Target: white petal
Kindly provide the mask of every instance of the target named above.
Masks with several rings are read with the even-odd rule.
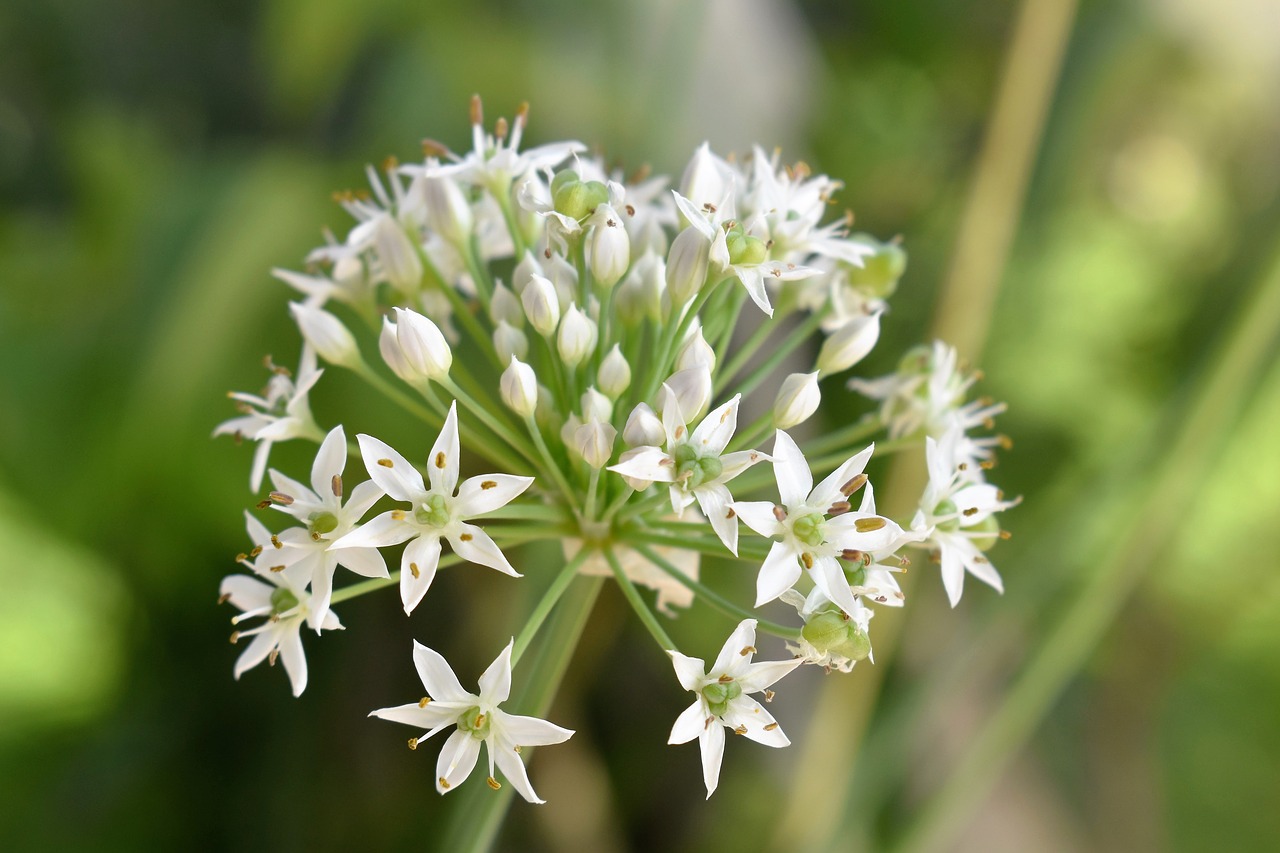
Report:
[[[724,644],[708,676],[716,676],[744,669],[754,653],[754,646],[757,622],[755,619],[744,619],[734,630]]]
[[[774,514],[774,503],[767,501],[736,501],[732,505],[739,518],[752,530],[764,537],[771,537],[780,531],[781,525]]]
[[[609,466],[607,470],[616,472],[626,477],[657,482],[673,483],[675,472],[674,460],[661,448],[642,446],[624,452],[617,464]]]
[[[317,552],[315,564],[310,573],[311,592],[307,618],[308,625],[319,633],[329,612],[333,586],[333,577],[338,560],[326,552]]]
[[[789,508],[797,507],[804,503],[812,490],[812,477],[808,463],[794,440],[784,431],[776,430],[773,454],[773,465],[782,503]]]
[[[718,455],[722,453],[732,437],[736,429],[738,406],[742,395],[735,395],[731,400],[709,413],[694,431],[691,442],[704,455],[708,452]]]
[[[432,490],[442,494],[453,495],[458,481],[460,465],[459,456],[459,440],[456,407],[456,400],[451,405],[441,432],[432,448],[427,464],[428,476],[432,485]]]
[[[300,696],[305,689],[308,679],[307,663],[303,651],[300,634],[300,622],[296,625],[282,631],[279,641],[280,658],[291,682],[294,697]]]
[[[375,548],[364,548],[356,547],[331,550],[327,553],[340,565],[357,574],[369,578],[387,578],[389,574],[385,560],[379,550]]]
[[[770,713],[754,699],[749,696],[743,695],[731,702],[723,718],[725,724],[732,728],[745,727],[744,736],[759,743],[776,748],[788,746],[790,742]]]
[[[730,552],[737,556],[738,534],[738,524],[735,512],[729,509],[733,497],[724,486],[716,483],[712,483],[695,490],[694,494],[702,511],[707,517],[713,529]]]
[[[750,664],[745,673],[739,676],[738,681],[744,693],[752,693],[761,691],[769,687],[801,665],[804,660],[796,658],[790,660],[757,662]]]
[[[356,522],[382,497],[384,493],[374,480],[367,480],[357,485],[350,493],[350,497],[343,508],[341,514],[342,519],[351,522]]]
[[[788,589],[793,588],[801,573],[801,566],[793,548],[781,542],[774,542],[762,566],[757,579],[757,595],[755,604],[756,608],[775,599]]]
[[[718,719],[700,733],[700,749],[705,783],[708,800],[717,787],[724,749],[724,729]]]
[[[397,501],[416,502],[426,491],[422,476],[404,457],[384,442],[369,435],[359,434],[358,439],[364,463],[373,481],[388,495]]]
[[[808,502],[815,506],[827,506],[846,499],[841,490],[842,486],[856,476],[862,473],[874,450],[874,443],[849,459],[821,482],[813,489]],[[871,486],[867,486],[868,492]]]
[[[746,450],[727,453],[720,457],[722,468],[722,473],[717,479],[721,482],[728,482],[750,467],[758,462],[771,459],[768,455],[755,450]]]
[[[511,684],[511,657],[513,645],[513,640],[503,650],[479,678],[480,697],[482,702],[498,705],[505,701],[509,696]]]
[[[454,788],[468,777],[474,768],[478,758],[481,741],[473,737],[471,733],[460,730],[451,735],[445,742],[437,763],[437,790],[443,794]]]
[[[473,702],[478,702],[478,697],[464,690],[461,686],[454,672],[445,659],[437,652],[415,641],[413,653],[414,664],[423,685],[432,700],[444,702],[460,703],[467,707]]]
[[[265,473],[269,455],[273,443],[272,440],[259,438],[257,446],[255,450],[250,475],[251,489],[254,493],[259,491]]]
[[[234,678],[239,679],[242,674],[262,662],[276,646],[276,637],[275,632],[267,630],[255,635],[249,645],[236,661],[233,671]]]
[[[856,613],[859,606],[846,579],[841,566],[836,558],[829,556],[816,556],[814,560],[814,565],[809,574],[819,589],[835,604],[848,614]]]
[[[503,734],[512,744],[527,747],[557,744],[568,740],[575,732],[558,726],[548,721],[533,717],[506,714],[505,712],[497,712]]]
[[[420,534],[421,530],[403,518],[403,511],[394,510],[380,514],[329,545],[329,549],[336,550],[358,547],[384,547],[401,543]]]
[[[274,469],[270,469],[269,474],[275,490],[291,497],[298,503],[314,505],[319,504],[323,501],[308,488],[300,482],[289,477]],[[279,509],[288,512],[290,508],[283,505],[274,505]]]
[[[322,497],[333,494],[332,485],[334,477],[340,477],[345,467],[348,451],[343,427],[339,425],[331,430],[322,443],[314,460],[311,473],[311,483],[316,495]]]
[[[953,608],[957,605],[962,597],[965,573],[963,561],[959,552],[956,548],[943,545],[940,548],[940,568],[942,580],[950,603]]]
[[[404,611],[409,615],[423,599],[435,576],[441,552],[440,538],[435,534],[424,534],[411,541],[404,550],[401,563],[400,589]]]
[[[513,748],[514,744],[506,744],[503,737],[492,737],[486,741],[486,746],[489,751],[491,761],[495,760],[499,768],[508,781],[521,795],[528,802],[538,804],[546,802],[537,796],[528,779],[526,769],[520,756]]]
[[[763,268],[758,266],[737,266],[734,270],[754,303],[770,317],[774,315],[764,284]]]
[[[492,568],[514,577],[522,577],[510,564],[492,538],[479,527],[465,523],[458,523],[456,531],[447,537],[454,552],[467,561]]]
[[[220,588],[219,596],[228,596],[229,602],[243,612],[270,606],[275,587],[247,575],[230,575],[223,579]]]
[[[461,710],[454,703],[433,701],[424,707],[417,702],[372,711],[369,716],[412,726],[428,731],[420,740],[424,740],[446,727],[455,724]]]
[[[707,711],[704,709],[702,699],[697,699],[679,715],[673,726],[669,737],[668,744],[676,745],[686,743],[701,735],[706,723]]]
[[[507,504],[526,490],[534,482],[534,478],[499,474],[489,474],[470,478],[461,484],[453,509],[456,518],[470,519],[495,510]]]
[[[669,656],[671,657],[678,681],[685,690],[696,692],[701,689],[706,678],[705,661],[687,656],[675,651],[668,651]]]

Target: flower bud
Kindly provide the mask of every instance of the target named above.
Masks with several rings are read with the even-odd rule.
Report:
[[[671,245],[666,262],[666,284],[673,306],[683,306],[704,286],[708,273],[711,242],[694,227],[687,227],[677,235]]]
[[[512,274],[512,287],[516,295],[522,295],[527,284],[534,275],[544,275],[544,270],[530,250],[526,250],[521,260],[515,267]]]
[[[817,409],[821,399],[818,383],[818,371],[809,374],[797,373],[789,375],[783,382],[776,397],[773,409],[774,426],[778,429],[789,429],[809,419]]]
[[[531,367],[513,356],[500,379],[500,392],[504,403],[521,417],[529,417],[535,413],[539,397],[536,377]]]
[[[576,414],[571,413],[560,428],[560,438],[572,456],[579,453],[575,440],[577,430],[583,425],[582,419]],[[540,412],[542,407],[539,407]]]
[[[667,379],[658,395],[659,406],[665,408],[669,395],[674,395],[674,399],[686,424],[691,423],[699,418],[706,410],[710,400],[712,391],[711,373],[704,365],[677,372]]]
[[[621,395],[629,386],[631,382],[631,369],[618,344],[615,344],[601,364],[598,375],[598,380],[602,391],[609,397],[615,399]]]
[[[509,361],[513,356],[523,359],[527,357],[528,351],[528,340],[523,331],[499,319],[493,335],[494,348],[500,362]]]
[[[354,337],[338,318],[325,310],[300,303],[290,303],[290,308],[302,335],[320,357],[331,364],[351,368],[357,368],[362,362]]]
[[[473,225],[473,216],[471,208],[465,195],[452,178],[441,176],[427,177],[422,183],[427,210],[426,222],[428,226],[454,245],[464,245],[470,238]]]
[[[714,371],[716,362],[716,356],[714,351],[704,338],[700,324],[686,340],[677,357],[675,365],[677,370],[684,370],[696,367],[704,367],[710,371]]]
[[[636,491],[643,491],[652,485],[652,481],[635,478],[624,474],[621,475],[628,486]],[[628,461],[637,454],[644,451],[640,446],[627,450],[620,454],[619,463],[623,463]]]
[[[396,330],[399,346],[410,369],[418,374],[420,378],[438,380],[447,376],[452,363],[452,352],[441,331],[429,318],[409,309],[396,308]]]
[[[576,297],[579,281],[578,269],[559,254],[555,254],[545,263],[546,275],[554,286],[557,294],[562,312]]]
[[[622,277],[630,265],[630,239],[620,217],[610,204],[600,204],[592,218],[595,223],[587,244],[590,268],[597,285],[604,289],[612,288]]]
[[[506,287],[501,281],[496,281],[489,308],[489,314],[492,321],[496,324],[504,321],[512,326],[519,327],[523,325],[525,317],[520,301],[511,290]]]
[[[728,181],[731,173],[727,164],[722,160],[711,153],[708,143],[704,142],[695,152],[686,167],[680,183],[680,193],[699,207],[706,203],[718,205],[722,202],[728,188]]]
[[[543,276],[536,274],[532,275],[521,296],[523,307],[531,325],[544,337],[548,337],[555,332],[560,320],[560,306],[555,287],[550,280]]]
[[[420,290],[423,274],[423,266],[416,247],[398,222],[388,214],[372,220],[372,246],[378,257],[382,271],[392,286],[403,293],[412,294]]]
[[[572,303],[560,324],[557,339],[557,349],[564,362],[571,368],[575,368],[594,351],[598,335],[596,323]]]
[[[597,420],[606,422],[612,420],[612,411],[613,405],[609,398],[593,387],[588,389],[580,398],[582,416],[585,421]]]
[[[661,420],[648,404],[641,402],[633,409],[627,420],[623,430],[623,438],[626,444],[631,447],[650,446],[662,446],[666,440],[665,430]]]
[[[383,360],[400,379],[408,383],[416,381],[416,375],[408,363],[399,345],[396,334],[396,326],[389,318],[384,316],[382,328],[379,338],[379,347]]]
[[[617,430],[610,424],[597,421],[591,421],[577,428],[574,434],[575,449],[590,466],[597,469],[605,467],[611,458]]]
[[[875,254],[864,258],[862,267],[849,266],[846,271],[847,279],[850,285],[865,291],[876,298],[886,299],[895,291],[899,280],[904,273],[907,265],[907,256],[905,250],[896,243],[881,243],[870,235],[859,233],[850,236],[849,241],[866,244],[875,248]]]
[[[821,349],[814,368],[823,373],[838,373],[850,368],[871,352],[878,340],[880,329],[880,311],[872,314],[852,319],[828,336]]]

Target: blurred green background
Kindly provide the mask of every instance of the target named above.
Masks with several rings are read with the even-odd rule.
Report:
[[[0,839],[6,849],[433,849],[450,806],[431,789],[435,750],[407,753],[401,732],[363,717],[417,689],[407,654],[411,637],[442,638],[471,655],[472,677],[493,655],[507,588],[487,577],[445,575],[412,620],[379,595],[341,606],[346,633],[307,643],[312,684],[293,701],[281,673],[256,670],[233,683],[226,608],[215,607],[217,584],[242,546],[249,450],[208,436],[233,411],[222,392],[260,387],[264,353],[290,363],[298,346],[272,266],[297,266],[324,226],[347,227],[329,193],[363,183],[363,163],[414,156],[423,135],[467,147],[467,97],[481,92],[491,118],[530,100],[533,142],[579,137],[625,164],[674,174],[704,137],[721,151],[761,142],[843,180],[862,229],[904,237],[912,260],[868,375],[887,370],[904,347],[944,331],[988,374],[979,390],[1011,404],[999,427],[1017,441],[992,478],[1027,501],[1007,518],[1015,538],[994,553],[1009,592],[1000,598],[975,584],[954,612],[924,564],[906,612],[875,620],[878,664],[830,691],[815,672],[779,712],[796,746],[782,753],[730,748],[720,793],[704,806],[695,749],[662,746],[682,700],[668,670],[612,593],[604,597],[552,716],[580,734],[532,763],[545,808],[513,808],[503,850],[636,849],[1275,850],[1280,832],[1280,454],[1280,371],[1274,366],[1280,313],[1280,6],[1273,0],[951,2],[508,2],[12,0],[0,7],[0,747]],[[326,424],[355,385],[338,376],[314,406]],[[309,448],[281,446],[275,466],[306,465]],[[724,631],[676,626],[711,652]]]

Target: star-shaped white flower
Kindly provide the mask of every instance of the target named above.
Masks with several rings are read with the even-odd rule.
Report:
[[[409,503],[410,507],[382,513],[329,546],[334,549],[388,546],[410,541],[403,552],[400,587],[405,612],[410,614],[424,596],[434,578],[442,551],[441,540],[446,538],[454,552],[467,561],[520,577],[488,534],[466,520],[497,510],[522,493],[534,482],[533,478],[499,474],[486,474],[470,478],[459,485],[459,437],[455,402],[430,453],[427,467],[429,488],[418,470],[388,444],[365,434],[358,435],[362,456],[372,480],[392,499]]]
[[[457,729],[445,742],[437,762],[437,790],[443,795],[469,777],[477,761],[481,742],[485,745],[489,763],[488,785],[496,789],[501,786],[495,776],[495,765],[526,800],[532,803],[543,803],[531,786],[520,754],[521,748],[555,744],[567,741],[575,732],[537,718],[509,714],[498,707],[507,700],[511,689],[511,642],[479,678],[479,695],[464,690],[446,660],[433,650],[415,641],[413,654],[415,666],[428,695],[417,702],[372,711],[371,716],[426,729],[425,734],[409,741],[411,749],[446,728],[457,725]]]
[[[820,270],[790,262],[769,259],[768,238],[762,222],[754,221],[745,225],[732,221],[724,213],[732,207],[724,205],[718,208],[712,205],[700,210],[688,199],[673,190],[676,206],[692,226],[711,242],[710,259],[712,266],[723,274],[737,277],[758,307],[771,317],[773,312],[765,286],[765,279],[796,280],[818,275]]]
[[[775,540],[757,578],[757,607],[780,596],[794,585],[805,570],[825,596],[849,614],[856,608],[855,599],[838,559],[848,552],[875,552],[897,539],[902,533],[900,525],[880,516],[852,510],[846,498],[866,481],[862,473],[874,449],[874,444],[849,459],[814,488],[810,468],[800,449],[785,431],[776,431],[773,465],[782,505],[761,501],[733,503],[733,508],[751,530]]]
[[[965,459],[962,454],[964,434],[962,421],[955,417],[940,440],[926,437],[926,457],[930,479],[911,525],[914,530],[930,531],[921,545],[938,551],[943,583],[952,607],[957,605],[962,595],[966,571],[1002,594],[1003,587],[1000,575],[983,552],[997,540],[1000,530],[993,514],[1018,504],[1016,500],[1007,502],[996,487],[981,481],[981,469]]]
[[[275,490],[272,495],[273,507],[291,515],[306,526],[284,530],[273,541],[287,549],[301,551],[302,556],[293,558],[294,571],[309,581],[312,599],[308,625],[319,632],[328,611],[336,568],[340,565],[364,577],[383,578],[388,576],[387,564],[378,549],[373,546],[334,548],[332,544],[356,528],[361,518],[384,493],[372,479],[361,483],[351,491],[349,500],[343,505],[344,486],[342,476],[348,454],[344,428],[340,425],[331,430],[320,447],[311,469],[311,489],[273,469],[270,474]]]
[[[213,432],[214,436],[226,434],[257,441],[251,472],[251,490],[256,492],[260,488],[272,445],[277,442],[299,438],[306,438],[319,442],[324,436],[310,412],[308,393],[323,373],[317,366],[315,350],[306,344],[303,349],[296,377],[281,368],[272,368],[272,375],[262,396],[233,391],[229,396],[239,403],[244,415],[219,424]]]
[[[790,742],[770,713],[748,694],[764,691],[803,662],[799,659],[754,663],[756,619],[748,619],[741,622],[727,640],[709,673],[703,660],[689,657],[675,651],[669,651],[678,680],[683,688],[695,693],[695,700],[675,721],[668,744],[682,744],[699,738],[705,785],[708,799],[716,789],[723,755],[726,728],[757,742],[773,747],[786,747]]]
[[[723,453],[736,428],[736,418],[741,395],[736,395],[729,401],[708,414],[690,434],[676,393],[664,384],[663,426],[666,436],[665,448],[641,445],[628,451],[624,460],[607,469],[636,480],[669,483],[673,510],[678,516],[696,500],[722,542],[736,555],[738,536],[737,516],[731,509],[733,498],[726,483],[766,456],[754,450]]]
[[[863,604],[861,598],[855,599],[855,607],[851,613],[846,613],[831,601],[815,586],[807,597],[794,590],[786,590],[780,598],[795,608],[806,624],[798,640],[787,642],[787,648],[805,663],[843,672],[850,672],[859,660],[868,659],[875,663],[869,637],[869,623],[876,613]]]
[[[251,564],[259,576],[233,575],[224,578],[220,590],[221,600],[228,601],[243,612],[231,620],[237,625],[246,620],[261,617],[265,620],[254,628],[236,631],[232,636],[233,643],[248,636],[254,638],[237,660],[233,672],[235,678],[267,659],[272,665],[280,657],[291,683],[293,695],[298,696],[305,690],[308,674],[300,633],[311,612],[313,599],[306,591],[305,577],[296,569],[296,563],[267,565],[278,557],[272,553],[271,535],[261,523],[246,513],[250,535],[255,543],[255,559]],[[327,611],[319,622],[319,629],[332,630],[343,628],[333,611]]]

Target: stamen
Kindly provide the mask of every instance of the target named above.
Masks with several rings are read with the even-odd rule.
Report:
[[[849,497],[866,483],[868,479],[867,475],[860,473],[845,483],[840,490],[845,497]]]
[[[776,694],[773,690],[765,690],[763,695],[765,699],[766,703],[771,703],[773,699]]]
[[[281,549],[283,546],[277,535],[272,534],[270,541],[272,545],[277,549]],[[260,547],[254,550],[260,551],[261,549]],[[256,552],[253,556],[257,556]]]
[[[961,510],[960,514],[964,516],[977,515],[978,513],[978,509],[976,506],[972,506],[967,509]]]
[[[405,511],[401,510],[391,510],[391,518],[396,521],[402,521],[406,516]]]
[[[814,564],[814,558],[812,554],[808,552],[802,552],[800,558],[802,563],[806,569],[812,569]]]
[[[513,750],[516,754],[520,754],[522,751],[522,746],[520,745],[514,745]]]
[[[399,166],[399,160],[393,155],[388,155],[382,162],[381,166],[383,171],[389,174],[394,172]]]
[[[447,455],[443,452],[438,452],[435,458],[435,466],[440,469],[444,469],[447,465]]]
[[[445,777],[439,777],[438,782],[441,789],[447,790],[451,788],[450,784]]]
[[[855,529],[859,532],[870,532],[884,528],[886,524],[885,519],[877,516],[855,520]]]
[[[738,735],[746,735],[748,731],[746,725],[740,724],[733,729],[734,733]]]
[[[678,440],[684,437],[686,430],[685,425],[677,426],[674,432],[674,437]]]
[[[727,674],[723,674],[718,679],[718,683],[722,684],[727,683],[734,681],[734,677]]]
[[[269,569],[271,572],[276,573],[282,572],[286,567],[285,565],[279,565],[275,566],[271,566]]]
[[[847,501],[840,501],[831,505],[826,514],[830,516],[837,516],[849,512],[851,509],[851,504]]]
[[[495,481],[487,480],[482,482],[480,486],[482,490],[488,490],[494,488],[498,485]]]
[[[494,777],[490,776],[487,779],[487,783],[489,787],[493,790],[500,790],[502,786]]]
[[[343,494],[343,485],[341,475],[334,474],[331,479],[331,491],[335,497],[341,498]]]
[[[508,123],[504,117],[499,117],[495,123],[495,129],[494,134],[496,139],[500,142],[505,140],[509,130]]]
[[[277,660],[279,656],[279,651],[278,647],[271,650],[268,656],[268,660],[269,666],[275,666]]]
[[[704,730],[709,729],[715,719],[712,715],[706,718],[704,725]]]
[[[736,511],[731,507],[726,510],[725,517],[727,519],[732,519],[736,517]]]
[[[392,460],[388,458],[381,458],[377,460],[377,464],[383,467],[392,468],[394,464]]]
[[[424,697],[419,700],[418,706],[421,708],[425,708],[431,701],[431,697]]]
[[[284,493],[274,491],[268,494],[268,497],[270,501],[286,506],[292,505],[295,502],[293,497]]]
[[[420,572],[418,566],[414,561],[409,564],[409,569],[411,574],[414,579],[418,579],[420,576]]]
[[[260,545],[256,545],[250,552],[249,556],[252,558],[257,558],[262,552],[264,548]]]
[[[634,217],[636,213],[636,210],[634,206],[630,204],[626,204],[624,209],[629,216]]]
[[[259,501],[256,505],[256,509],[265,509],[272,505],[270,500]]]
[[[414,737],[415,738],[409,738],[407,742],[408,748],[411,750],[416,750],[418,745],[418,738]]]
[[[776,520],[781,523],[785,521],[787,517],[786,509],[780,505],[774,505],[773,510],[773,514]]]
[[[233,631],[230,636],[230,643],[233,644],[237,643],[241,635],[239,631]]]
[[[778,727],[778,723],[776,721],[771,723],[764,726],[764,731],[772,731]]]
[[[442,158],[448,155],[449,149],[443,144],[433,139],[425,138],[421,142],[421,147],[423,154],[427,157]]]
[[[1005,530],[1001,530],[999,534],[999,538],[1003,540],[1008,540],[1012,538],[1012,532]]]
[[[483,112],[481,99],[478,94],[473,94],[470,103],[470,123],[473,125],[481,125],[483,122]]]
[[[459,536],[459,540],[466,542],[472,541],[474,538],[472,534],[463,532]]]
[[[218,598],[217,603],[220,605],[225,603],[230,600],[232,594],[228,593],[222,593]]]
[[[747,656],[756,653],[757,649],[753,646],[745,646],[739,651],[740,656]]]

